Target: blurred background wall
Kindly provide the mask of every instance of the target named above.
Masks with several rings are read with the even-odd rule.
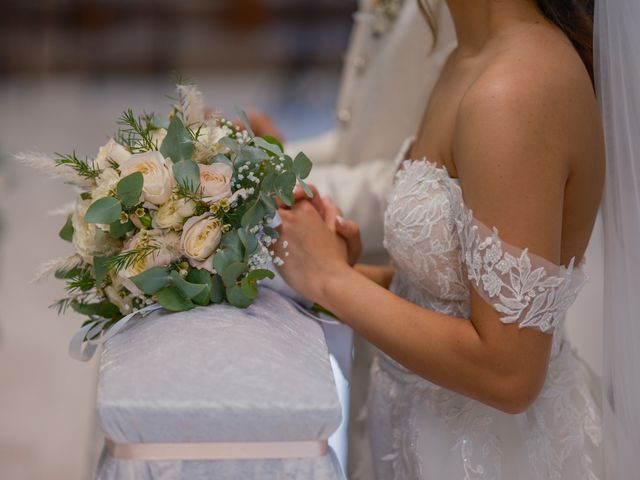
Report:
[[[67,357],[67,342],[82,320],[71,312],[62,318],[46,307],[63,294],[60,282],[29,283],[38,265],[47,260],[70,253],[70,246],[56,237],[64,218],[49,213],[72,199],[72,190],[58,181],[50,180],[14,162],[9,154],[31,149],[48,153],[73,151],[92,157],[115,129],[115,121],[124,108],[166,113],[171,101],[164,96],[172,93],[171,73],[177,71],[199,84],[209,105],[232,115],[235,106],[254,107],[271,114],[288,140],[319,133],[331,127],[342,59],[357,2],[353,0],[3,0],[0,23],[0,215],[2,222],[0,247],[0,478],[15,480],[77,480],[91,478],[101,442],[94,416],[96,360],[84,365]]]

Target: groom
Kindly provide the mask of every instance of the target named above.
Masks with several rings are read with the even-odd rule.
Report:
[[[315,162],[309,181],[315,185],[321,194],[330,197],[341,210],[344,217],[355,221],[360,225],[364,247],[362,260],[371,264],[389,261],[383,246],[383,217],[387,194],[392,184],[396,163],[394,159],[403,141],[416,132],[428,101],[428,94],[434,86],[444,62],[455,45],[455,32],[444,0],[430,0],[437,31],[432,32],[426,18],[422,15],[419,2],[424,0],[360,0],[360,9],[354,16],[355,23],[346,55],[337,110],[338,126],[326,134],[286,147],[292,151],[303,151]],[[350,376],[351,391],[349,429],[348,479],[355,480],[373,478],[366,432],[366,403],[372,347],[357,336],[354,340],[355,354]],[[257,134],[279,134],[266,118],[258,115],[251,121]],[[394,6],[398,6],[397,14],[390,14]]]

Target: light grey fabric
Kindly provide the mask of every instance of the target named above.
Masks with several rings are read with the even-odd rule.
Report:
[[[203,306],[187,312],[171,314],[161,311],[134,322],[104,345],[98,383],[98,416],[105,435],[119,443],[148,442],[216,442],[303,441],[327,439],[340,423],[341,411],[322,330],[319,325],[295,309],[287,298],[264,287],[253,305],[244,311],[225,305]],[[329,479],[340,478],[339,468],[332,454],[316,459],[241,461],[165,461],[159,462],[117,461],[105,455],[98,474],[99,479],[178,478],[300,478]]]

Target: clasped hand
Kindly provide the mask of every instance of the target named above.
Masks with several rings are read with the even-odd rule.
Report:
[[[301,189],[296,190],[296,202],[291,208],[281,205],[279,212],[282,222],[279,228],[280,238],[276,246],[277,254],[285,261],[278,269],[287,283],[305,297],[320,304],[324,303],[324,293],[326,284],[331,278],[352,267],[360,255],[362,247],[358,224],[342,218],[340,212],[333,202],[326,198],[322,198],[315,187],[311,186],[313,197],[309,200]]]

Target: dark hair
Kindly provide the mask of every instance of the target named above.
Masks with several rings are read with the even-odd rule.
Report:
[[[582,59],[586,67],[593,82],[594,77],[593,58],[593,32],[594,0],[536,0],[537,5],[541,11],[547,18],[561,29],[570,40]]]

